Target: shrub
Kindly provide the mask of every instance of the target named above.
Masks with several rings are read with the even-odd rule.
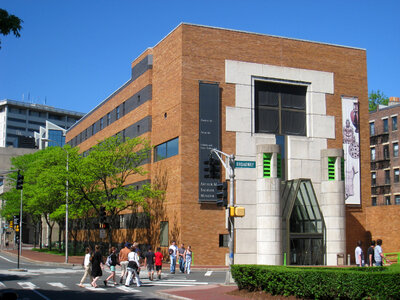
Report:
[[[239,289],[245,289],[251,291],[256,291],[261,290],[274,295],[283,295],[287,296],[292,295],[303,298],[322,299],[361,299],[365,298],[374,299],[400,299],[400,266],[364,268],[304,267],[264,266],[266,265],[232,265],[232,275],[237,284]]]

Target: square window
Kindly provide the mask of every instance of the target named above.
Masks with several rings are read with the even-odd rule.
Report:
[[[393,143],[393,155],[394,157],[398,157],[399,151],[399,146],[397,142],[395,143]]]
[[[371,148],[370,150],[371,154],[371,159],[373,162],[376,158],[376,157],[375,153],[376,155],[375,148]]]
[[[400,169],[394,169],[394,182],[397,183],[399,182],[400,176]]]
[[[385,170],[385,183],[386,185],[390,184],[390,170]]]
[[[396,205],[400,205],[400,195],[395,195],[395,203]]]
[[[377,206],[377,198],[376,197],[372,197],[371,201],[372,199],[372,206]]]
[[[227,234],[220,234],[219,237],[219,247],[228,247],[229,243],[229,235]]]
[[[371,136],[375,135],[375,126],[374,122],[372,122],[369,124],[370,128],[370,134]]]
[[[383,119],[383,129],[384,133],[387,133],[389,129],[388,128],[388,119]]]
[[[383,148],[384,159],[388,159],[390,158],[389,149],[389,145],[384,145]]]
[[[385,196],[385,205],[391,205],[391,201],[390,196]]]
[[[376,173],[374,172],[372,173],[371,174],[371,185],[374,186],[376,185]]]

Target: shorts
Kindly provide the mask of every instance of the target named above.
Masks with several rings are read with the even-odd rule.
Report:
[[[147,269],[149,272],[154,271],[154,265],[152,264],[147,264]]]
[[[116,266],[110,266],[110,270],[113,272],[115,272],[116,268]]]
[[[156,271],[158,271],[162,270],[162,265],[156,265]]]

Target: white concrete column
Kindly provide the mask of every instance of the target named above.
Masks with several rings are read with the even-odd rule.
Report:
[[[321,196],[319,200],[319,204],[324,218],[326,229],[326,245],[327,265],[337,265],[337,255],[340,254],[346,255],[346,224],[345,201],[344,197],[345,193],[344,182],[341,178],[341,160],[343,156],[343,149],[325,149],[321,151],[321,172],[322,176],[321,187]],[[335,180],[328,180],[328,157],[332,157],[336,158],[335,167]],[[344,256],[344,261],[347,259]]]
[[[257,168],[257,202],[256,206],[257,214],[257,264],[278,265],[282,265],[282,259],[281,226],[280,189],[280,178],[277,178],[277,154],[280,152],[279,145],[272,144],[270,145],[257,145],[257,156],[256,160]],[[271,172],[271,177],[267,178],[263,177],[263,153],[272,153]]]

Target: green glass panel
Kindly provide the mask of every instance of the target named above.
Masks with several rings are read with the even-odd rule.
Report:
[[[263,156],[263,177],[266,178],[270,178],[271,176],[271,162],[272,154],[270,153],[264,153]]]
[[[328,178],[331,182],[331,180],[335,180],[335,164],[336,158],[334,157],[329,157],[328,160]]]

